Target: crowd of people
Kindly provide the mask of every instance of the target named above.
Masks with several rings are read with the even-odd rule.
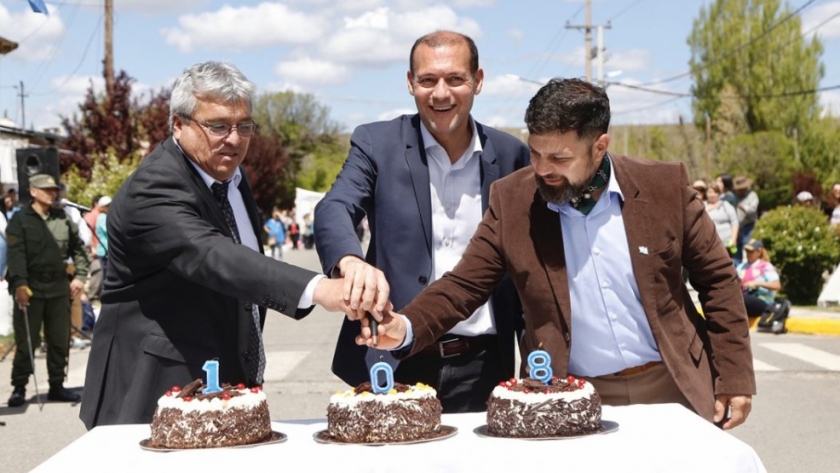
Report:
[[[60,206],[59,184],[46,174],[29,178],[33,203],[19,208],[7,193],[1,257],[15,302],[16,350],[9,406],[26,403],[26,385],[34,367],[25,347],[37,344],[42,322],[47,344],[51,400],[72,401],[80,397],[61,386],[71,328],[71,303],[95,300],[102,306],[95,326],[80,415],[86,426],[150,422],[158,396],[168,388],[202,376],[206,359],[220,360],[220,383],[260,385],[267,370],[262,331],[268,308],[295,319],[306,317],[316,304],[344,315],[332,365],[333,372],[352,386],[368,380],[371,363],[384,360],[393,365],[396,382],[428,384],[438,390],[445,412],[479,412],[497,382],[515,376],[515,339],[525,352],[541,348],[550,353],[555,374],[582,377],[594,384],[605,404],[678,402],[719,427],[730,430],[748,419],[755,388],[747,317],[764,310],[781,286],[761,241],[751,238],[760,202],[749,177],[722,174],[713,182],[690,182],[685,165],[625,157],[610,152],[610,105],[605,90],[578,79],[552,79],[530,100],[526,114],[527,143],[476,121],[470,113],[485,79],[475,42],[463,34],[440,30],[417,39],[410,51],[406,84],[417,111],[389,121],[361,125],[353,132],[349,154],[334,184],[313,211],[299,217],[294,209],[273,208],[267,219],[261,217],[242,166],[256,128],[252,115],[256,87],[234,65],[210,61],[187,68],[175,81],[170,98],[169,137],[149,155],[114,196],[98,196],[85,216]],[[316,248],[323,274],[284,263],[284,252]],[[20,245],[36,228],[42,240],[60,243],[36,254]],[[828,217],[840,221],[840,182],[825,200]],[[702,309],[690,302],[683,273],[701,295]],[[380,322],[374,347],[371,318]],[[359,228],[371,235],[366,251]],[[27,341],[23,321],[28,321],[32,336]]]

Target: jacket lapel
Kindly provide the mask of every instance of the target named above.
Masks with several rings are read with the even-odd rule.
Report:
[[[561,311],[561,322],[565,325],[565,329],[568,334],[571,326],[571,313],[570,294],[561,227],[558,214],[548,208],[546,202],[536,190],[530,210],[533,224],[532,235],[534,239],[538,257],[543,263],[547,278],[555,299]]]
[[[611,155],[615,175],[624,196],[622,212],[631,263],[640,295],[642,305],[652,328],[655,329],[652,315],[656,314],[656,301],[653,274],[654,267],[649,259],[653,257],[653,253],[657,249],[648,247],[653,240],[650,233],[656,226],[652,218],[656,213],[636,182],[626,168],[627,162]]]
[[[490,185],[500,177],[500,170],[497,163],[496,154],[492,142],[488,141],[487,137],[484,133],[482,125],[476,122],[477,129],[482,148],[480,164],[481,172],[481,187],[482,213],[486,212],[489,202]]]
[[[419,115],[414,115],[410,121],[410,126],[403,128],[406,144],[405,157],[411,177],[419,213],[427,248],[431,253],[432,241],[431,196],[428,163],[420,132],[420,120]]]

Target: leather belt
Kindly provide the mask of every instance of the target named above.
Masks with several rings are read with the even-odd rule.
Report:
[[[437,355],[441,358],[447,358],[488,349],[498,344],[498,339],[497,335],[480,335],[475,337],[459,336],[447,336],[422,349],[420,353]]]
[[[628,376],[640,373],[645,371],[656,366],[663,364],[663,361],[652,361],[645,364],[628,368],[621,371],[613,374],[613,376]]]

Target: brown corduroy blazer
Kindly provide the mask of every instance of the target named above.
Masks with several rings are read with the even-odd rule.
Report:
[[[714,394],[751,395],[756,391],[750,343],[749,326],[737,273],[708,216],[690,185],[683,163],[665,163],[612,155],[613,171],[624,196],[622,211],[632,265],[645,312],[663,361],[679,388],[699,415],[711,421],[714,413]],[[513,281],[523,304],[526,329],[522,344],[523,354],[540,346],[551,354],[554,374],[564,376],[568,373],[571,333],[571,308],[564,246],[558,214],[548,208],[536,188],[533,170],[527,167],[493,184],[489,208],[458,266],[430,286],[401,311],[412,323],[415,339],[408,355],[414,354],[459,321],[465,319],[488,297],[496,283],[507,273]],[[698,292],[705,316],[701,316],[693,304],[681,275],[683,266],[688,270],[691,284]]]

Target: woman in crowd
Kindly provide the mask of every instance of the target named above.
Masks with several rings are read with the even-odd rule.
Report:
[[[742,281],[743,295],[747,312],[750,317],[760,316],[775,299],[776,294],[781,288],[778,272],[769,261],[769,257],[761,240],[751,239],[744,247],[747,259],[739,265],[737,269]]]
[[[833,225],[840,223],[840,182],[834,182],[829,191],[828,195],[823,203],[823,210],[830,219],[830,224]]]
[[[692,186],[696,192],[696,197],[702,202],[706,202],[707,183],[703,180],[695,180]]]
[[[733,257],[737,249],[737,239],[739,228],[737,213],[735,209],[729,202],[725,201],[721,198],[722,190],[719,184],[714,183],[706,190],[706,209],[710,217],[713,221],[721,241],[727,248]]]

